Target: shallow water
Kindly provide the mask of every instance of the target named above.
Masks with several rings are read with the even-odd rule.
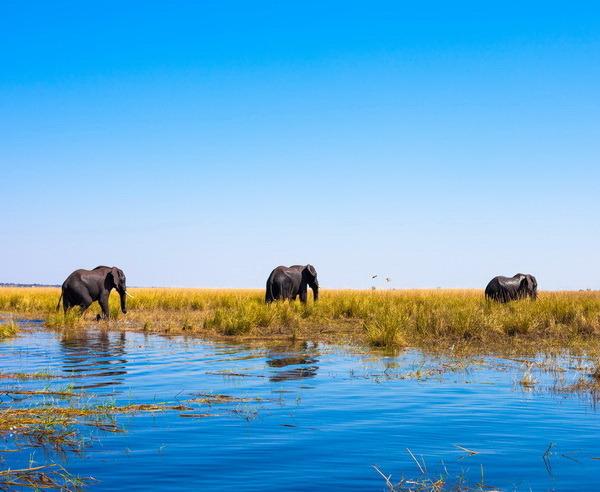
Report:
[[[532,369],[537,384],[530,390],[518,384],[524,370],[522,362],[488,358],[464,367],[464,361],[428,356],[412,350],[393,357],[376,356],[328,346],[257,348],[143,334],[91,330],[67,337],[31,323],[19,337],[0,343],[0,372],[45,372],[68,377],[46,381],[0,380],[0,390],[69,387],[86,394],[85,403],[142,403],[163,402],[189,404],[193,410],[115,416],[116,422],[126,432],[112,433],[84,425],[79,429],[86,442],[79,454],[25,446],[15,453],[0,453],[0,469],[58,462],[75,475],[95,477],[91,490],[386,490],[385,482],[371,465],[375,465],[395,482],[402,478],[423,479],[424,475],[406,449],[410,449],[430,478],[448,474],[449,482],[462,475],[471,485],[482,481],[500,490],[596,490],[600,460],[600,415],[588,395],[555,393],[553,387],[577,380],[585,372],[574,368],[564,373]],[[0,407],[25,406],[42,401],[57,403],[50,397],[21,397],[2,395]],[[244,398],[251,400],[210,404],[189,402],[195,395],[209,393]],[[0,449],[16,448],[14,436],[0,439]],[[479,452],[471,456],[456,445]],[[583,362],[573,358],[567,365],[578,366]],[[212,414],[204,418],[184,418],[200,414]]]

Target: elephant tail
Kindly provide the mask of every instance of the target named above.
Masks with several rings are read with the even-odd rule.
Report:
[[[265,299],[266,303],[270,303],[274,301],[275,297],[273,293],[273,284],[274,280],[273,278],[273,274],[271,274],[268,279],[267,281],[266,288],[266,294]]]
[[[272,286],[272,282],[270,277],[267,282],[266,289],[266,291],[265,302],[268,303],[272,302],[274,300]]]
[[[56,307],[56,311],[58,311],[60,308],[61,302],[63,297],[63,293],[61,290],[61,294],[60,296]]]

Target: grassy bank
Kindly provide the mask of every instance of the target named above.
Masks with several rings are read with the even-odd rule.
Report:
[[[595,347],[600,341],[600,292],[542,292],[537,301],[524,300],[504,305],[486,302],[480,290],[430,290],[376,291],[324,290],[318,303],[287,303],[263,304],[263,290],[154,289],[130,289],[134,297],[128,300],[129,313],[125,316],[119,312],[118,299],[114,293],[111,299],[111,327],[174,334],[192,334],[210,338],[235,337],[242,339],[267,339],[316,340],[367,344],[373,347],[392,348],[411,346],[424,348],[468,346],[493,349],[497,347]],[[93,323],[99,307],[90,308],[83,321],[74,313],[66,318],[55,310],[59,295],[59,289],[25,288],[0,288],[0,312],[45,318],[49,327],[75,326]]]

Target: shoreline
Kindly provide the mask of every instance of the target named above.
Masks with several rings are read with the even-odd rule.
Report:
[[[541,292],[537,301],[524,300],[503,304],[485,301],[482,291],[449,289],[386,291],[324,290],[318,303],[280,302],[267,305],[263,302],[264,291],[257,289],[205,289],[131,288],[132,297],[128,301],[128,314],[120,313],[117,294],[112,294],[110,306],[111,320],[94,321],[100,309],[95,304],[81,317],[76,309],[66,314],[56,310],[60,288],[0,288],[0,312],[5,319],[17,317],[43,319],[45,326],[51,329],[74,329],[85,326],[170,335],[192,336],[212,340],[265,343],[314,341],[332,344],[351,345],[384,352],[391,352],[411,347],[430,352],[475,353],[486,354],[509,353],[557,352],[566,350],[600,356],[600,291],[579,291]]]

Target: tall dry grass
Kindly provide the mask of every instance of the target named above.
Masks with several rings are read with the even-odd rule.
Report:
[[[119,312],[118,296],[111,296],[111,313],[117,327],[171,333],[192,333],[208,337],[232,336],[252,338],[268,338],[317,339],[329,341],[358,341],[375,347],[390,348],[405,346],[469,345],[483,347],[493,347],[504,344],[547,344],[561,346],[593,344],[600,341],[600,292],[541,292],[537,301],[523,300],[504,305],[488,302],[480,290],[419,290],[383,291],[324,290],[318,303],[310,302],[306,305],[284,302],[265,306],[263,290],[160,289],[130,289],[134,297],[128,300],[128,313],[125,317]],[[26,316],[44,316],[50,326],[75,325],[92,321],[99,310],[98,306],[91,307],[83,322],[75,312],[66,317],[54,310],[60,293],[58,289],[32,288],[0,288],[0,311]]]

